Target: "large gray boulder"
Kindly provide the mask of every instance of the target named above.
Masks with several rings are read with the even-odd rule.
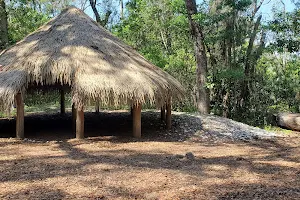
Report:
[[[277,117],[278,124],[281,128],[282,127],[296,131],[300,131],[300,113],[279,113]]]

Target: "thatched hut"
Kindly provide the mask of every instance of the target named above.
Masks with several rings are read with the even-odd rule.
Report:
[[[46,87],[52,87],[62,91],[62,105],[64,91],[67,87],[72,93],[73,113],[76,119],[76,138],[84,138],[84,107],[98,101],[101,105],[117,105],[126,104],[132,106],[133,118],[133,136],[141,137],[141,104],[148,103],[155,105],[159,108],[166,107],[167,113],[167,123],[170,128],[171,100],[181,99],[185,92],[179,82],[170,75],[152,64],[130,47],[95,22],[82,11],[74,7],[66,9],[59,15],[13,46],[0,53],[0,64],[4,66],[0,74],[0,111],[9,113],[14,102],[17,107],[17,118],[16,135],[19,139],[24,137],[24,105],[23,100],[27,91],[34,89],[42,89]]]

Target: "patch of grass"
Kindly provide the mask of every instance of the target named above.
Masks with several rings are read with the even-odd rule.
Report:
[[[267,125],[269,126],[264,126],[264,128],[263,126],[264,130],[275,132],[279,132],[289,135],[287,134],[291,134],[294,132],[291,130],[285,129],[275,126]]]
[[[59,103],[57,102],[53,103],[43,104],[33,105],[29,106],[25,105],[25,112],[46,112],[46,113],[58,111],[60,107]]]
[[[12,117],[16,115],[16,111],[14,108],[9,115],[5,113],[1,112],[0,113],[0,118],[3,118]]]

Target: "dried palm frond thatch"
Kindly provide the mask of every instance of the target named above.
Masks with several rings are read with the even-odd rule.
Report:
[[[103,104],[107,105],[130,104],[149,102],[158,106],[163,105],[167,98],[179,99],[184,95],[184,90],[179,82],[170,75],[152,64],[134,50],[95,22],[82,11],[74,7],[71,7],[66,9],[58,16],[47,23],[15,45],[2,52],[0,56],[0,64],[3,65],[3,70],[0,74],[0,110],[8,111],[13,103],[15,94],[19,92],[24,92],[31,84],[50,85],[58,84],[71,86],[72,92],[72,100],[78,108],[88,104],[92,101],[99,101]]]

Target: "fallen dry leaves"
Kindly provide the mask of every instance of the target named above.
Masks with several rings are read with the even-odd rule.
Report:
[[[25,119],[25,126],[27,123],[27,140],[19,141],[8,137],[0,139],[0,199],[173,199],[300,199],[300,138],[295,134],[288,137],[269,140],[235,141],[210,141],[205,139],[191,140],[184,135],[184,130],[176,129],[176,123],[172,131],[168,132],[162,129],[163,125],[159,121],[159,113],[150,113],[148,118],[144,113],[143,130],[143,139],[136,139],[126,136],[130,132],[130,128],[128,116],[124,114],[117,118],[112,114],[100,120],[100,115],[98,119],[100,125],[95,126],[91,118],[87,117],[87,139],[80,141],[73,139],[72,131],[68,132],[68,128],[64,129],[63,124],[67,126],[71,125],[67,119],[60,119],[60,123],[54,119],[46,122],[42,121],[38,122],[29,118]],[[3,122],[1,130],[11,131],[9,123]],[[52,123],[57,123],[56,128]]]

